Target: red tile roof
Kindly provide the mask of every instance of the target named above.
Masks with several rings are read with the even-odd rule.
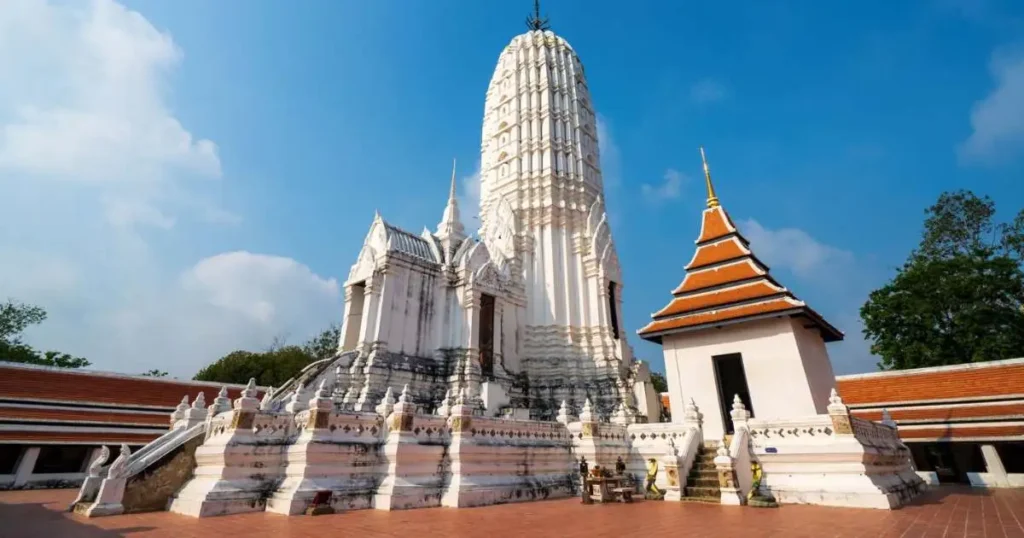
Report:
[[[135,407],[153,407],[166,409],[175,407],[186,394],[191,401],[201,390],[207,402],[212,402],[220,388],[221,384],[115,374],[77,370],[32,367],[0,363],[0,399],[9,400],[59,401]],[[228,385],[228,394],[233,399],[239,397],[242,385]]]
[[[59,443],[116,444],[121,443],[144,444],[159,436],[170,424],[170,414],[185,395],[192,401],[201,391],[208,405],[212,404],[221,388],[221,384],[124,375],[84,370],[72,370],[0,363],[0,422],[4,427],[0,434],[0,442],[32,443],[36,442]],[[239,385],[228,385],[228,396],[233,399],[238,398],[243,387]]]
[[[937,400],[950,400],[1004,396],[1024,396],[1024,361],[999,361],[987,363],[976,363],[954,367],[943,367],[838,377],[837,389],[847,405],[879,405],[884,403]]]

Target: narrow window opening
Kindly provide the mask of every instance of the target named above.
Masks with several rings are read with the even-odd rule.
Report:
[[[487,294],[481,294],[480,305],[480,319],[478,337],[480,353],[479,358],[482,376],[486,381],[493,378],[494,327],[495,307],[495,298]]]
[[[617,300],[616,296],[617,286],[615,282],[609,282],[608,289],[608,303],[610,315],[610,320],[612,328],[612,332],[614,340],[619,340],[620,336],[619,331],[619,326],[617,308]]]

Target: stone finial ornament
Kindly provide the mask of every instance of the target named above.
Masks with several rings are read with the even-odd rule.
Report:
[[[450,399],[451,391],[452,390],[448,389],[436,412],[437,415],[442,417],[450,415],[451,411],[451,403]]]
[[[319,398],[328,398],[329,394],[328,395],[327,381],[326,377],[322,379],[319,385],[316,396]]]
[[[829,414],[848,414],[848,408],[839,395],[835,387],[832,387],[829,399],[830,403],[827,408]]]
[[[88,477],[99,477],[102,466],[107,462],[110,456],[110,449],[105,445],[101,447],[100,453],[97,458],[95,458],[88,468]]]
[[[881,422],[883,424],[895,428],[897,425],[887,408],[886,410],[884,407],[882,411]]]
[[[580,415],[580,420],[583,422],[594,422],[595,419],[592,408],[592,404],[589,398],[586,398],[582,409]]]
[[[306,409],[306,403],[301,400],[300,396],[304,389],[304,384],[300,381],[297,385],[288,402],[285,406],[285,410],[290,413],[295,413]]]
[[[571,420],[569,414],[567,401],[563,399],[559,408],[558,413],[556,417],[556,421],[563,424],[568,424]]]
[[[228,396],[227,386],[222,386],[218,393],[218,395],[215,399],[213,404],[209,408],[209,416],[214,416],[222,412],[231,410],[232,406],[231,401]]]
[[[171,415],[171,422],[173,423],[186,418],[190,407],[187,394],[182,397],[181,402],[176,406],[175,410]]]
[[[273,387],[270,387],[265,394],[261,400],[259,409],[262,411],[271,411],[273,404],[272,400],[275,391]]]
[[[120,454],[111,464],[108,470],[107,478],[115,479],[120,478],[126,478],[128,460],[132,454],[127,444],[122,444],[120,450]]]
[[[379,405],[376,406],[375,410],[380,416],[386,417],[390,415],[394,407],[395,401],[392,388],[389,385]]]
[[[732,405],[732,409],[730,415],[734,422],[746,422],[750,415],[738,394],[735,394]]]
[[[683,422],[690,427],[700,428],[702,425],[702,416],[694,399],[692,398],[684,405],[684,413]]]
[[[205,396],[203,392],[199,392],[194,400],[192,404],[192,409],[205,409],[206,407]]]
[[[720,442],[717,451],[716,455],[719,457],[729,457],[729,451],[728,446],[724,437]]]
[[[408,384],[405,384],[399,397],[398,402],[404,404],[409,403],[409,388]]]
[[[456,405],[465,405],[467,401],[468,397],[466,388],[462,388],[459,393],[456,399]]]
[[[256,383],[255,378],[250,378],[245,388],[242,392],[242,398],[255,398],[257,394]],[[226,397],[226,386],[223,390]]]

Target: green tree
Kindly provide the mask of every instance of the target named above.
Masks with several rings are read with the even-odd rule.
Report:
[[[1018,356],[1024,347],[1024,271],[1021,264],[1024,257],[1024,209],[1011,222],[999,225],[993,222],[996,204],[988,197],[979,198],[968,190],[941,194],[935,205],[928,208],[921,242],[890,283],[871,293],[861,310],[865,335],[872,340],[871,351],[881,357],[880,369],[904,369],[1004,359]]]
[[[276,338],[269,348],[261,353],[241,350],[230,353],[199,371],[195,376],[195,380],[243,384],[253,377],[260,386],[279,386],[299,373],[303,368],[316,361],[335,356],[340,329],[334,324],[301,346],[285,345],[283,338]]]
[[[150,377],[156,377],[160,378],[169,376],[168,372],[157,369],[152,369],[148,371],[141,374],[141,376]]]
[[[657,372],[651,372],[651,381],[654,388],[658,393],[668,392],[667,381],[665,375],[661,373]]]
[[[306,352],[318,360],[330,358],[337,354],[340,338],[341,327],[337,324],[333,324],[318,335],[307,342],[303,347]]]
[[[91,363],[86,359],[55,351],[39,352],[22,341],[22,333],[28,327],[42,323],[47,317],[46,310],[38,306],[24,304],[8,299],[6,303],[0,305],[0,361],[32,364],[65,368],[77,368],[89,366]]]

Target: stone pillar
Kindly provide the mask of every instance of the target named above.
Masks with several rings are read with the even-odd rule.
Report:
[[[673,440],[670,437],[670,448],[669,453],[662,458],[662,467],[664,468],[666,480],[666,486],[663,500],[668,501],[680,501],[682,497],[682,488],[680,482],[680,459],[677,448]]]
[[[24,485],[28,482],[33,472],[40,451],[40,447],[28,447],[22,454],[15,472],[14,486],[16,487]]]
[[[413,431],[416,407],[412,402],[409,395],[409,386],[405,385],[401,394],[391,413],[387,418],[388,434],[383,450],[386,474],[374,497],[373,506],[379,510],[392,510],[438,506],[441,500],[436,494],[442,486],[442,475],[437,472],[444,448],[435,444],[430,445],[420,444]]]
[[[723,438],[717,450],[717,455],[714,461],[718,474],[721,500],[721,504],[735,505],[739,505],[743,504],[744,500],[737,483],[735,472],[735,461],[730,457],[728,446]]]
[[[993,445],[981,445],[981,451],[986,464],[986,471],[991,477],[995,481],[995,485],[999,487],[1005,487],[1009,485],[1006,470],[996,449]]]
[[[470,493],[472,485],[468,479],[468,471],[472,464],[466,460],[466,453],[473,450],[471,436],[473,410],[466,403],[466,391],[464,388],[459,395],[449,417],[447,422],[451,432],[451,441],[449,447],[449,455],[451,463],[451,476],[449,484],[442,496],[441,501],[442,506],[458,508],[469,504],[466,498]]]

